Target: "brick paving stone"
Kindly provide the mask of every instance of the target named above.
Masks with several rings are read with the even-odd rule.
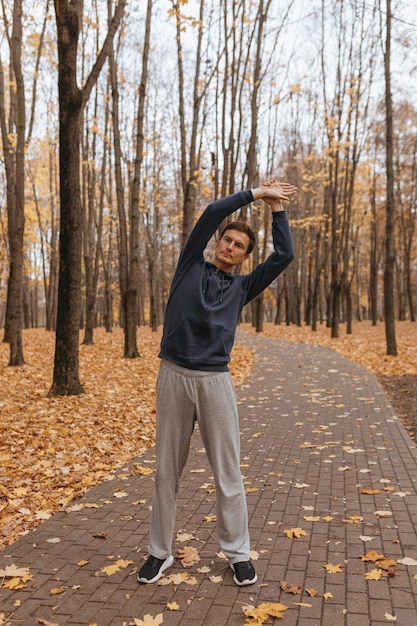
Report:
[[[242,473],[247,491],[252,550],[257,552],[258,583],[245,589],[234,586],[229,564],[215,554],[219,551],[215,523],[203,521],[204,517],[215,513],[215,495],[206,491],[215,484],[197,428],[177,496],[177,529],[194,535],[187,545],[174,539],[173,551],[190,544],[200,550],[201,562],[186,570],[177,561],[164,576],[186,572],[197,579],[196,585],[138,585],[135,573],[147,555],[148,528],[155,475],[143,476],[136,471],[140,466],[155,468],[155,452],[152,448],[79,499],[80,511],[60,512],[0,553],[0,569],[11,563],[28,568],[34,576],[25,589],[13,591],[0,587],[0,610],[7,625],[37,626],[39,618],[64,626],[128,626],[136,618],[164,613],[164,626],[244,626],[243,606],[276,601],[290,607],[279,622],[286,626],[380,626],[387,623],[386,614],[396,616],[397,626],[417,626],[416,566],[396,564],[396,577],[383,577],[378,581],[366,580],[364,574],[376,568],[376,564],[362,562],[359,557],[372,549],[394,560],[417,555],[417,450],[374,376],[328,349],[268,339],[238,332],[238,340],[256,350],[255,367],[249,378],[237,389],[241,426]],[[134,562],[109,576],[101,569],[119,559]],[[301,586],[301,595],[286,594],[278,585],[282,580]],[[288,539],[285,529],[301,527],[309,534],[298,539]],[[329,574],[324,568],[325,563],[341,564],[342,573]],[[61,585],[67,588],[63,594],[51,595],[50,590]],[[363,487],[381,490],[379,494],[369,495],[361,493]],[[378,518],[374,512],[384,510],[393,514],[387,518]],[[180,609],[169,611],[166,604],[176,601]],[[363,521],[348,523],[349,516],[363,516]],[[211,568],[209,574],[197,571],[203,564]],[[311,598],[305,589],[317,589],[318,595]],[[212,582],[209,576],[223,576],[221,583]],[[115,498],[114,493],[124,490],[126,498]],[[296,607],[295,602],[306,602],[310,607]],[[83,558],[89,562],[82,567],[77,565]],[[316,521],[307,521],[305,517],[321,517]],[[101,532],[106,539],[94,537]]]

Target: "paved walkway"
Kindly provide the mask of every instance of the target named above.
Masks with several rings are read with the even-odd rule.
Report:
[[[163,626],[244,626],[244,606],[280,602],[289,607],[281,619],[269,617],[266,623],[293,626],[381,626],[393,621],[398,626],[417,626],[417,451],[374,376],[328,349],[239,334],[239,341],[257,349],[255,367],[250,379],[237,390],[241,415],[242,469],[247,488],[252,547],[259,580],[254,586],[239,589],[233,582],[227,562],[222,559],[216,539],[213,479],[197,432],[194,437],[179,496],[176,550],[190,546],[198,550],[201,562],[186,568],[177,561],[165,577],[166,585],[137,585],[136,568],[146,556],[147,535],[154,476],[142,470],[153,470],[155,461],[153,449],[116,473],[114,479],[90,490],[70,512],[60,512],[0,554],[0,570],[13,563],[34,575],[21,590],[0,589],[0,624],[32,626],[38,624],[117,626],[142,623],[144,616],[163,614]],[[377,553],[373,561],[362,561],[360,557],[372,550]],[[383,563],[381,555],[398,563]],[[280,588],[280,581],[287,581],[287,591]],[[366,579],[367,572],[376,577],[380,580]]]

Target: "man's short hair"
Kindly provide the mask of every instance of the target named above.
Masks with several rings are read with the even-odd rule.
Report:
[[[247,249],[246,254],[250,254],[253,250],[256,242],[256,238],[254,233],[250,226],[246,223],[241,221],[233,221],[226,224],[220,232],[219,239],[221,239],[227,230],[237,230],[246,234],[249,238],[249,244]]]

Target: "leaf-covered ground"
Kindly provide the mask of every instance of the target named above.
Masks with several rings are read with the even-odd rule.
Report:
[[[0,408],[0,549],[11,543],[90,488],[104,479],[154,443],[155,380],[159,364],[158,353],[160,333],[153,333],[147,328],[139,328],[138,333],[138,347],[142,358],[132,360],[123,358],[123,334],[120,328],[108,334],[102,328],[95,331],[93,346],[80,345],[80,377],[87,393],[73,397],[47,398],[52,381],[54,346],[54,334],[41,329],[24,331],[23,339],[26,364],[18,368],[8,368],[8,345],[0,343],[0,377],[1,381]],[[385,357],[384,325],[375,327],[363,322],[355,325],[353,335],[346,336],[341,326],[340,339],[332,340],[328,329],[322,325],[315,334],[305,327],[265,325],[264,334],[287,340],[328,346],[367,368],[379,377],[396,409],[411,430],[417,423],[417,324],[397,323],[398,357]],[[231,369],[236,385],[243,381],[252,367],[253,353],[238,345],[234,349]],[[244,324],[243,329],[251,331],[250,326]]]

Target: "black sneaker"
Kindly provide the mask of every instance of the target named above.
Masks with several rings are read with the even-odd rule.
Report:
[[[138,572],[137,577],[138,582],[147,583],[153,583],[159,580],[165,570],[172,566],[174,559],[172,555],[165,559],[159,559],[151,555],[150,555],[145,563]]]
[[[232,564],[229,565],[234,572],[233,580],[238,586],[242,586],[254,584],[257,580],[257,576],[255,570],[251,561],[245,561]]]

